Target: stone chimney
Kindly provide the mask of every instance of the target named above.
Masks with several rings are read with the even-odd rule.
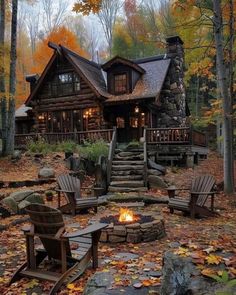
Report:
[[[33,74],[31,75],[27,75],[26,77],[26,81],[30,83],[30,92],[31,94],[34,89],[36,85],[39,78],[39,75],[37,74]]]
[[[184,79],[184,55],[183,42],[179,36],[174,36],[166,38],[166,42],[167,58],[171,58],[171,63],[163,86],[161,94],[161,115],[158,121],[158,127],[175,127],[186,126],[186,101]]]

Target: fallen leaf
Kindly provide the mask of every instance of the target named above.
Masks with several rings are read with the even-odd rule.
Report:
[[[217,265],[222,261],[222,257],[215,255],[211,254],[205,258],[208,264],[217,264]]]

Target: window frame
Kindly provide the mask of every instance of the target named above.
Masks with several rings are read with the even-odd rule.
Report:
[[[129,90],[128,83],[129,79],[128,78],[128,72],[115,72],[117,73],[113,73],[113,91],[115,95],[119,95],[128,93],[128,88]],[[119,81],[116,81],[116,77],[119,76],[123,76],[121,75],[125,75],[125,90],[121,90],[121,91],[116,90],[116,82],[121,82]],[[121,81],[122,82],[122,79]]]
[[[41,97],[58,97],[71,95],[80,93],[81,87],[81,77],[74,71],[62,71],[64,72],[59,71],[61,72],[56,72],[50,80],[50,81],[44,84],[43,88],[47,87],[48,89],[47,91],[43,91],[41,95],[43,96]],[[66,75],[71,75],[72,78],[70,82],[70,79],[64,81],[59,78],[60,74],[61,76]]]

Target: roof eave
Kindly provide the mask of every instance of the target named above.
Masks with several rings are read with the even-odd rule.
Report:
[[[90,81],[84,74],[81,70],[73,61],[70,57],[68,53],[65,51],[63,46],[60,46],[62,49],[65,55],[65,56],[68,60],[73,66],[74,68],[78,73],[88,84],[94,92],[99,99],[102,95],[94,86]]]
[[[25,102],[26,107],[27,106],[31,106],[29,104],[32,99],[36,94],[40,87],[45,77],[48,72],[48,71],[53,63],[57,55],[57,54],[54,50],[54,52],[49,61],[43,72],[40,77],[35,87]]]

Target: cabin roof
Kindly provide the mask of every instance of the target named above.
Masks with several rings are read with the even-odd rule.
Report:
[[[144,74],[145,72],[145,70],[140,66],[136,63],[131,60],[129,60],[125,58],[118,56],[116,56],[104,64],[102,65],[102,69],[105,71],[109,70],[113,65],[117,64],[121,64],[126,65],[135,70],[141,74]]]
[[[17,110],[16,108],[15,115],[16,118],[21,117],[27,117],[27,111],[31,110],[33,108],[29,107],[28,107],[24,104],[22,104]]]
[[[107,95],[106,90],[106,84],[102,73],[101,66],[96,63],[92,61],[90,61],[80,56],[74,52],[63,46],[60,46],[66,54],[69,60],[73,63],[75,67],[79,72],[79,73],[95,91],[99,96],[105,96]]]
[[[171,60],[168,55],[161,55],[138,59],[136,60],[129,60],[118,57],[112,59],[103,65],[101,65],[82,57],[69,49],[59,44],[60,54],[64,55],[78,73],[88,84],[98,97],[105,99],[107,104],[119,101],[126,101],[149,97],[156,98],[158,97],[161,91]],[[113,95],[107,92],[107,88],[106,73],[102,70],[119,60],[121,60],[130,64],[142,74],[135,86],[131,94]],[[57,54],[57,50],[56,49],[50,60],[39,79],[34,89],[26,101],[26,106],[30,101],[36,95],[40,87],[52,65]]]
[[[167,73],[170,63],[170,59],[160,59],[156,57],[150,58],[149,57],[149,61],[143,61],[142,59],[140,64],[138,60],[138,64],[145,70],[145,74],[138,80],[132,93],[128,94],[119,95],[119,96],[115,95],[111,95],[106,101],[106,103],[113,103],[119,101],[130,100],[134,100],[144,98],[157,98],[160,93]]]

